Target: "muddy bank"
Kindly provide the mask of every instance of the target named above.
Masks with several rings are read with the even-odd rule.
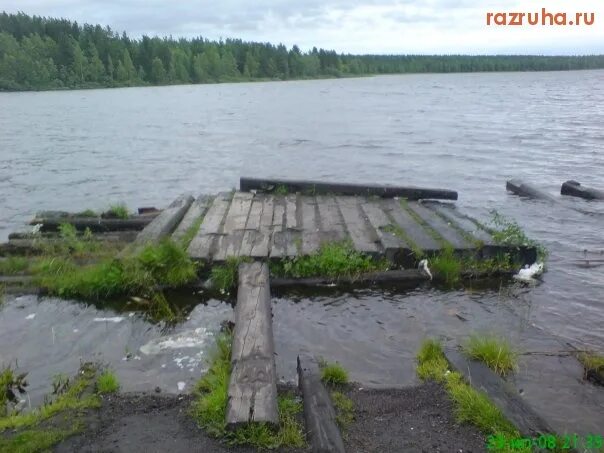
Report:
[[[437,383],[429,382],[420,386],[401,389],[382,390],[370,389],[365,390],[353,389],[345,393],[355,404],[355,420],[344,432],[344,440],[347,453],[389,452],[431,452],[485,452],[486,437],[473,426],[456,422],[453,413],[453,404],[449,399],[444,389]]]

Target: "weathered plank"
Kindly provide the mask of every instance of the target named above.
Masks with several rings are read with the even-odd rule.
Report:
[[[459,250],[475,248],[475,245],[470,242],[458,231],[434,212],[428,209],[417,202],[408,202],[408,207],[416,214],[429,226],[434,230],[449,244],[455,249]]]
[[[286,221],[285,225],[287,229],[298,229],[297,212],[297,198],[298,198],[296,194],[290,194],[285,197]]]
[[[381,243],[383,250],[383,252],[387,259],[394,260],[396,255],[403,249],[407,248],[407,246],[402,239],[396,236],[393,232],[388,229],[392,227],[391,221],[387,214],[383,211],[378,200],[365,200],[361,203],[361,207],[375,231]]]
[[[407,244],[411,250],[416,247],[427,252],[432,252],[441,249],[441,245],[401,206],[399,200],[385,200],[382,206],[384,210],[392,219],[395,226],[401,229],[404,234],[404,241],[408,240],[413,243]]]
[[[529,184],[517,179],[513,179],[506,182],[506,190],[507,190],[517,195],[530,198],[546,200],[552,202],[556,201],[552,196]]]
[[[239,252],[240,256],[251,256],[256,242],[260,236],[260,225],[263,203],[262,199],[258,197],[254,197],[246,223],[245,228],[245,232],[241,243],[241,247]]]
[[[336,420],[336,414],[329,395],[321,380],[321,374],[316,360],[309,356],[297,356],[297,366],[299,381],[299,387],[303,394],[303,403],[306,426],[311,447],[314,453],[345,453],[344,444]]]
[[[135,247],[151,242],[155,242],[171,234],[172,232],[181,221],[195,199],[190,195],[181,195],[175,200],[146,226],[137,236],[134,242]]]
[[[210,260],[214,249],[213,244],[215,239],[220,232],[223,221],[231,202],[231,193],[224,192],[217,195],[207,212],[200,228],[197,234],[191,242],[188,248],[188,253],[193,259]]]
[[[92,217],[88,218],[84,217],[65,216],[47,217],[36,217],[29,222],[32,225],[42,224],[41,231],[46,232],[58,231],[60,225],[67,223],[72,224],[78,231],[82,231],[89,229],[93,232],[100,232],[123,231],[135,230],[139,231],[143,229],[152,222],[155,217],[147,215],[141,216],[133,216],[126,219],[105,219],[98,217]]]
[[[300,199],[301,221],[302,232],[301,241],[301,253],[304,255],[308,255],[317,251],[320,246],[319,226],[317,214],[317,204],[315,198],[312,196],[301,196]]]
[[[222,234],[217,238],[215,246],[216,250],[212,258],[217,261],[223,261],[230,257],[234,257],[239,256],[239,252],[242,242],[249,212],[252,204],[253,194],[241,192],[235,192],[221,232]]]
[[[256,194],[255,199],[262,202],[262,210],[260,218],[259,231],[255,236],[251,254],[252,257],[263,258],[268,257],[271,250],[272,225],[274,210],[274,197],[269,195]]]
[[[193,202],[180,223],[172,234],[172,239],[176,241],[180,241],[194,224],[203,216],[204,216],[211,203],[213,198],[207,195],[201,195]]]
[[[570,180],[563,183],[561,187],[561,195],[572,196],[590,200],[604,200],[604,191],[596,189],[584,187],[577,181]]]
[[[229,386],[226,418],[227,426],[233,428],[249,422],[264,422],[278,425],[277,390],[276,384],[277,380],[274,358],[274,342],[273,337],[268,264],[259,262],[240,264],[239,271],[239,283],[235,313],[235,326],[231,356],[232,371]]]
[[[282,238],[277,237],[276,242],[282,241],[285,245],[285,256],[290,257],[294,257],[299,255],[301,251],[302,235],[301,231],[302,227],[301,219],[298,210],[298,205],[301,203],[297,194],[290,194],[285,197],[285,229]]]
[[[356,250],[373,255],[379,254],[380,250],[377,235],[362,213],[358,204],[357,197],[343,197],[337,196],[336,201],[345,223],[348,234]]]
[[[440,199],[457,200],[458,197],[457,192],[449,190],[413,187],[402,187],[394,186],[349,184],[305,181],[284,180],[272,179],[264,179],[240,177],[240,191],[248,191],[255,190],[268,192],[272,192],[279,188],[284,188],[291,192],[300,192],[304,194],[316,195],[321,194],[330,194],[354,196],[378,196],[387,198],[398,197],[403,197],[410,200],[427,199]]]
[[[452,368],[460,372],[473,387],[486,393],[491,401],[501,410],[504,415],[519,431],[523,436],[532,437],[541,434],[550,434],[555,431],[528,405],[513,387],[491,371],[484,363],[467,359],[456,350],[446,350],[445,355]]]
[[[326,196],[320,195],[314,198],[316,198],[318,213],[319,232],[321,244],[336,241],[341,241],[346,238],[345,225],[339,208],[333,196]]]
[[[459,212],[453,204],[436,202],[424,202],[424,206],[434,211],[453,225],[464,231],[476,241],[480,241],[485,245],[493,245],[494,241],[491,235],[487,231],[482,228],[472,219]]]

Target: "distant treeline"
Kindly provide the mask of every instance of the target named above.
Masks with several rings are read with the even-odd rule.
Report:
[[[588,69],[604,68],[604,56],[487,56],[361,55],[339,54],[334,51],[314,48],[308,52],[302,52],[296,45],[289,49],[284,46],[230,39],[215,42],[203,38],[185,39],[161,38],[144,36],[140,39],[133,39],[98,25],[83,25],[64,19],[56,19],[3,12],[0,16],[0,90],[19,90],[177,84],[266,79],[290,79],[351,76],[358,75],[434,72],[521,71]]]

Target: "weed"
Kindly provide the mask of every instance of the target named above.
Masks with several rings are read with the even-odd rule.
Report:
[[[0,261],[0,274],[9,275],[15,275],[26,271],[29,267],[29,260],[24,257],[12,256]]]
[[[500,375],[505,375],[511,371],[517,370],[517,353],[507,340],[493,336],[484,336],[472,335],[463,347],[464,353],[470,358],[484,362],[487,366]]]
[[[544,261],[547,259],[548,253],[547,249],[542,245],[528,237],[518,223],[501,215],[495,210],[491,211],[491,224],[494,228],[491,229],[491,234],[496,244],[518,247],[535,247],[537,250],[537,257],[539,261]]]
[[[110,208],[106,211],[105,215],[110,218],[127,219],[130,214],[128,209],[126,205],[122,203],[118,203],[120,204],[115,204],[110,206]]]
[[[102,394],[114,393],[118,391],[120,387],[117,377],[111,370],[106,370],[98,376],[96,384],[97,393]]]
[[[273,273],[278,276],[300,278],[321,276],[330,278],[347,277],[353,278],[367,272],[387,270],[389,265],[388,261],[375,261],[370,257],[355,250],[350,242],[334,242],[322,245],[316,253],[284,260],[272,266]]]
[[[282,184],[278,184],[273,191],[274,194],[284,196],[289,194],[289,190],[287,186]]]
[[[354,405],[353,401],[344,394],[340,392],[336,391],[331,391],[331,399],[334,405],[336,413],[336,421],[341,429],[346,429],[354,420]]]
[[[461,277],[462,267],[462,263],[460,259],[455,256],[452,246],[448,246],[439,254],[430,260],[430,267],[436,275],[443,278],[447,284],[452,285],[458,283]]]
[[[519,437],[518,431],[505,418],[501,412],[488,398],[485,394],[476,390],[466,383],[458,372],[450,372],[440,343],[432,339],[423,341],[417,356],[418,364],[417,373],[422,380],[434,380],[443,384],[455,406],[455,413],[459,422],[467,422],[477,426],[483,433],[504,436],[507,440]]]
[[[50,451],[52,446],[80,431],[81,427],[76,423],[71,429],[65,430],[52,429],[34,430],[25,430],[9,438],[0,437],[0,451],[4,452],[19,453],[29,453]]]
[[[224,265],[214,266],[211,271],[211,276],[212,288],[223,293],[228,293],[237,286],[238,280],[238,273],[239,265],[250,260],[246,257],[228,257]]]
[[[25,388],[29,385],[25,379],[27,373],[23,373],[19,375],[16,375],[10,366],[4,369],[0,374],[0,417],[6,416],[8,412],[8,404],[16,404],[18,401],[18,394],[22,394],[26,392]]]
[[[604,357],[600,355],[593,353],[589,353],[583,352],[578,354],[577,358],[584,367],[584,379],[594,378],[594,380],[604,385]]]
[[[343,368],[340,364],[336,363],[331,363],[323,362],[320,363],[321,373],[321,377],[322,381],[330,385],[344,385],[348,383],[349,379],[347,370]]]

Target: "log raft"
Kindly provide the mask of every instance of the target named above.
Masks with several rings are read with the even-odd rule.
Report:
[[[506,189],[511,192],[519,196],[524,197],[543,200],[551,202],[556,202],[555,198],[532,185],[524,182],[518,179],[511,179],[506,182]]]
[[[583,186],[579,182],[572,180],[570,180],[563,183],[561,187],[561,195],[565,195],[569,196],[578,197],[589,200],[604,200],[604,191]]]

